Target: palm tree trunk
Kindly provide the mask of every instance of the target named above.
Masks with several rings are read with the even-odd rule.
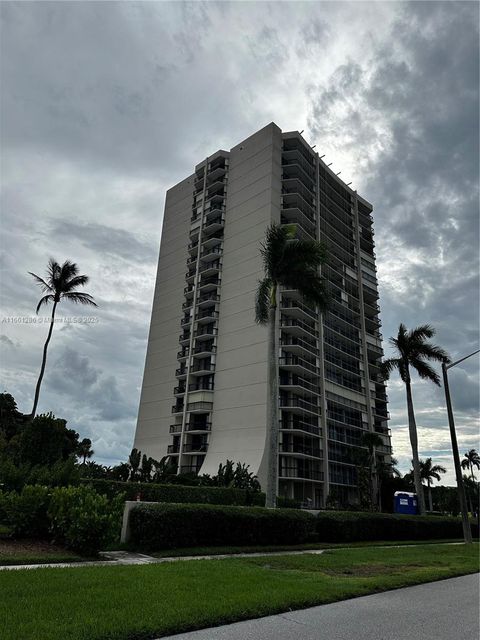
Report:
[[[42,363],[40,372],[36,387],[33,408],[30,417],[31,419],[35,418],[35,414],[37,409],[41,385],[43,378],[46,365],[47,355],[47,351],[53,330],[55,313],[56,311],[57,302],[55,301],[53,305],[50,327],[48,333],[46,341],[44,345]]]
[[[423,490],[423,486],[421,480],[419,459],[418,452],[418,441],[411,389],[410,380],[407,378],[406,385],[407,405],[408,413],[409,433],[412,450],[414,480],[417,497],[419,511],[420,515],[425,515],[425,503]]]
[[[426,481],[428,482],[428,489],[429,507],[429,511],[432,512],[433,510],[432,492],[431,490],[430,481]]]
[[[275,508],[276,504],[278,475],[278,451],[279,429],[279,401],[278,366],[277,359],[278,351],[277,328],[277,291],[275,287],[269,309],[268,328],[268,371],[267,430],[266,438],[267,468],[266,495],[265,506],[268,508]]]

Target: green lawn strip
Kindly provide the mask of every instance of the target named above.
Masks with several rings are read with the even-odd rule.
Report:
[[[128,640],[139,640],[271,614],[395,588],[472,573],[478,571],[478,543],[470,546],[423,545],[418,547],[342,549],[330,550],[321,555],[269,556],[252,558],[196,561],[137,566],[87,567],[72,569],[47,569],[0,572],[0,619],[3,623],[2,640]]]
[[[218,546],[214,547],[201,547],[170,549],[149,553],[152,557],[162,558],[192,556],[217,555],[225,555],[245,553],[261,553],[315,550],[353,548],[392,546],[408,546],[417,545],[462,543],[461,539],[446,539],[444,540],[418,541],[379,541],[340,543],[313,543],[298,545],[243,546],[227,547]]]

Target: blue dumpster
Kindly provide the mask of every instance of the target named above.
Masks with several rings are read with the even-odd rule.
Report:
[[[411,515],[416,515],[418,511],[417,508],[417,497],[416,493],[398,491],[394,493],[394,511],[395,513]]]

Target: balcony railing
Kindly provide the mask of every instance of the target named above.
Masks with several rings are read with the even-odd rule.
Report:
[[[323,481],[324,477],[324,473],[319,471],[306,469],[286,468],[281,468],[279,476],[281,478],[287,478],[304,479],[318,481]]]
[[[279,451],[282,453],[297,453],[314,457],[320,458],[322,455],[322,450],[317,447],[313,447],[297,443],[281,443],[279,446]]]
[[[206,443],[194,444],[189,443],[185,443],[183,446],[183,452],[186,453],[206,453],[208,449],[208,444]]]

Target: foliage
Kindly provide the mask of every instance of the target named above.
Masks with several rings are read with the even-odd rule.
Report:
[[[31,418],[35,417],[42,382],[46,364],[48,346],[50,341],[53,329],[56,308],[59,302],[64,299],[77,304],[97,306],[92,296],[86,293],[81,293],[75,290],[80,286],[85,286],[90,278],[84,275],[78,275],[78,268],[76,264],[66,260],[62,266],[51,258],[48,264],[47,269],[46,280],[33,273],[29,272],[37,284],[41,287],[42,291],[45,295],[40,299],[36,309],[37,314],[43,305],[53,304],[50,326],[44,346],[41,367],[35,390],[34,402],[31,414]]]
[[[256,321],[261,324],[267,324],[270,306],[276,306],[276,290],[279,285],[283,285],[291,289],[298,289],[308,302],[325,308],[327,303],[327,296],[324,279],[319,275],[319,266],[325,262],[325,247],[317,241],[306,241],[295,239],[296,226],[272,224],[266,231],[265,239],[262,244],[261,253],[264,265],[264,278],[259,284],[256,296]]]
[[[83,458],[83,464],[85,464],[87,458],[91,458],[93,456],[94,452],[91,447],[92,443],[89,438],[84,438],[78,445],[76,452],[76,455],[81,458]]]
[[[184,547],[227,545],[289,544],[301,544],[313,539],[315,532],[315,518],[310,514],[297,510],[273,510],[256,507],[241,507],[185,504],[140,504],[131,511],[130,518],[131,547],[149,550]]]
[[[386,381],[394,370],[398,370],[400,376],[405,385],[406,391],[410,442],[412,448],[414,481],[417,495],[419,510],[421,514],[425,514],[425,503],[421,478],[418,451],[418,440],[411,388],[411,380],[410,369],[415,370],[422,379],[428,380],[440,386],[440,378],[428,361],[432,361],[445,363],[449,361],[449,356],[443,349],[427,341],[435,335],[435,329],[429,325],[422,325],[408,331],[405,325],[401,323],[396,337],[391,337],[389,341],[396,352],[396,356],[381,362],[381,372]]]
[[[84,480],[87,484],[110,497],[123,493],[127,500],[135,500],[139,494],[142,501],[185,503],[222,504],[227,505],[242,505],[263,504],[265,494],[229,487],[195,486],[131,482],[123,482],[107,480]]]
[[[22,489],[21,493],[13,492],[3,494],[1,499],[2,507],[0,507],[0,512],[3,512],[4,522],[10,527],[11,533],[15,536],[23,537],[26,536],[43,538],[47,536],[49,528],[49,524],[47,516],[47,512],[50,500],[50,489],[46,487],[37,485],[27,485]]]
[[[67,547],[87,555],[94,555],[102,548],[119,538],[124,498],[121,494],[110,500],[106,496],[98,494],[95,490],[87,486],[78,487],[62,487],[53,491],[48,514],[51,524],[51,531],[55,539],[64,543]]]
[[[467,452],[465,452],[464,457],[461,462],[462,468],[470,470],[472,480],[475,480],[474,467],[480,470],[480,457],[478,453],[475,449],[471,449]]]
[[[446,518],[426,516],[407,516],[396,514],[362,513],[323,511],[317,515],[317,528],[318,540],[322,542],[347,542],[385,540],[419,540],[450,539],[463,537],[461,520],[454,518]],[[478,537],[478,526],[472,524],[472,534]]]

